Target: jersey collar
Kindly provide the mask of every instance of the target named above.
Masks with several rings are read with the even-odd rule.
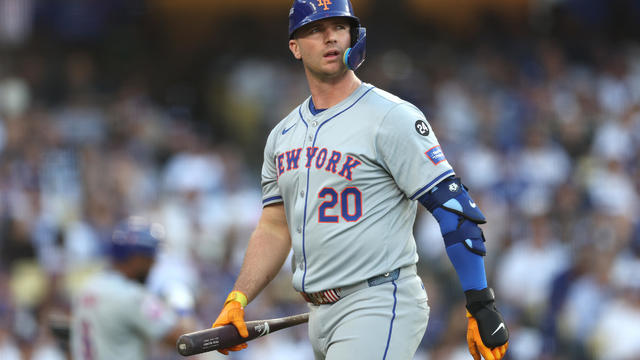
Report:
[[[337,104],[329,108],[314,114],[310,109],[312,102],[311,95],[301,104],[301,113],[304,119],[310,119],[314,118],[316,120],[322,121],[322,119],[328,119],[352,105],[356,101],[368,90],[374,86],[364,82],[346,98]]]

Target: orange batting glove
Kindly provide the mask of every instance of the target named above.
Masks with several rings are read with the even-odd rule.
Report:
[[[487,360],[499,360],[503,358],[508,348],[508,331],[501,315],[496,308],[494,302],[494,295],[492,289],[486,288],[482,290],[470,290],[465,292],[467,299],[467,316],[468,320],[467,341],[470,353],[475,360],[481,360],[481,357]]]
[[[244,318],[244,308],[248,302],[246,295],[239,291],[232,291],[228,296],[225,302],[222,310],[215,322],[213,323],[212,328],[230,324],[234,325],[242,337],[248,337],[248,332]],[[227,348],[218,350],[221,354],[228,355],[230,351],[238,351],[247,348],[247,342]]]

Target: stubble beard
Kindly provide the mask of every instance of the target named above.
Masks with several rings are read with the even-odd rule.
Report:
[[[337,70],[333,71],[327,71],[319,67],[319,69],[315,69],[305,64],[305,71],[314,78],[322,82],[335,82],[341,79],[346,75],[348,70],[346,65],[341,64]]]

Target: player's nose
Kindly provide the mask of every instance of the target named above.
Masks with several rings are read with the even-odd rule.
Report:
[[[329,27],[330,28],[325,29],[324,34],[325,38],[325,42],[330,43],[337,42],[337,32],[336,30]]]

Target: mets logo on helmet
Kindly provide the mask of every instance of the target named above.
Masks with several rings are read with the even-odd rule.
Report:
[[[329,10],[329,7],[326,5],[332,5],[331,0],[318,0],[318,6],[321,7],[323,6],[323,10]]]

